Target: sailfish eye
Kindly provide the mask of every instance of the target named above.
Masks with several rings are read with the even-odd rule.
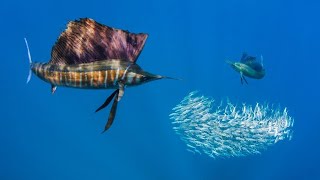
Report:
[[[142,80],[144,81],[148,80],[148,77],[146,76],[142,76]]]

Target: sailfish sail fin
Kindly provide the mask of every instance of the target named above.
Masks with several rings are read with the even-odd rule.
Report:
[[[249,55],[245,52],[243,52],[240,62],[241,62],[245,61],[248,56]]]
[[[263,58],[261,55],[261,62],[257,62],[256,57],[250,56],[246,53],[244,52],[241,58],[240,62],[247,65],[248,66],[257,71],[262,71],[263,69]]]
[[[241,58],[240,62],[246,64],[248,64],[249,62],[249,64],[255,61],[256,61],[256,57],[250,56],[245,52],[244,52]]]
[[[62,32],[52,49],[50,64],[76,64],[87,63],[104,60],[114,59],[118,59],[135,63],[143,48],[148,35],[143,33],[137,34],[103,25],[89,18],[83,18],[79,20],[69,22],[66,30]]]

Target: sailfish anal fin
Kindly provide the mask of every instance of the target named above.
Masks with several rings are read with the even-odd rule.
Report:
[[[68,64],[66,65],[88,63],[97,61],[113,59],[118,59],[135,63],[143,48],[148,35],[143,33],[135,34],[127,31],[106,26],[88,18],[83,18],[79,20],[69,22],[66,30],[62,32],[52,49],[51,55],[51,59],[49,63],[54,64]]]

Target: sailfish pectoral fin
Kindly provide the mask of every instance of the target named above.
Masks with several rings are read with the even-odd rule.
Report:
[[[108,130],[111,126],[115,118],[117,109],[118,99],[119,94],[119,90],[118,90],[114,92],[117,92],[116,97],[114,99],[113,104],[111,108],[107,123],[106,123],[104,131],[101,133],[103,133]]]
[[[109,104],[115,95],[119,93],[119,89],[118,89],[112,93],[106,100],[95,112],[97,112],[109,105]]]
[[[248,84],[247,79],[246,81],[245,77],[241,71],[240,75],[241,83],[243,86],[243,81],[247,84]]]
[[[51,93],[54,94],[57,88],[57,86],[53,85],[51,85]]]

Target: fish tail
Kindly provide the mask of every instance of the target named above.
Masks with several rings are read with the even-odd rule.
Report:
[[[28,56],[29,62],[29,66],[30,66],[29,70],[29,74],[27,78],[27,82],[25,83],[28,83],[31,79],[32,72],[31,71],[31,67],[32,61],[31,54],[29,48],[28,43],[26,38],[24,38],[26,44]]]

